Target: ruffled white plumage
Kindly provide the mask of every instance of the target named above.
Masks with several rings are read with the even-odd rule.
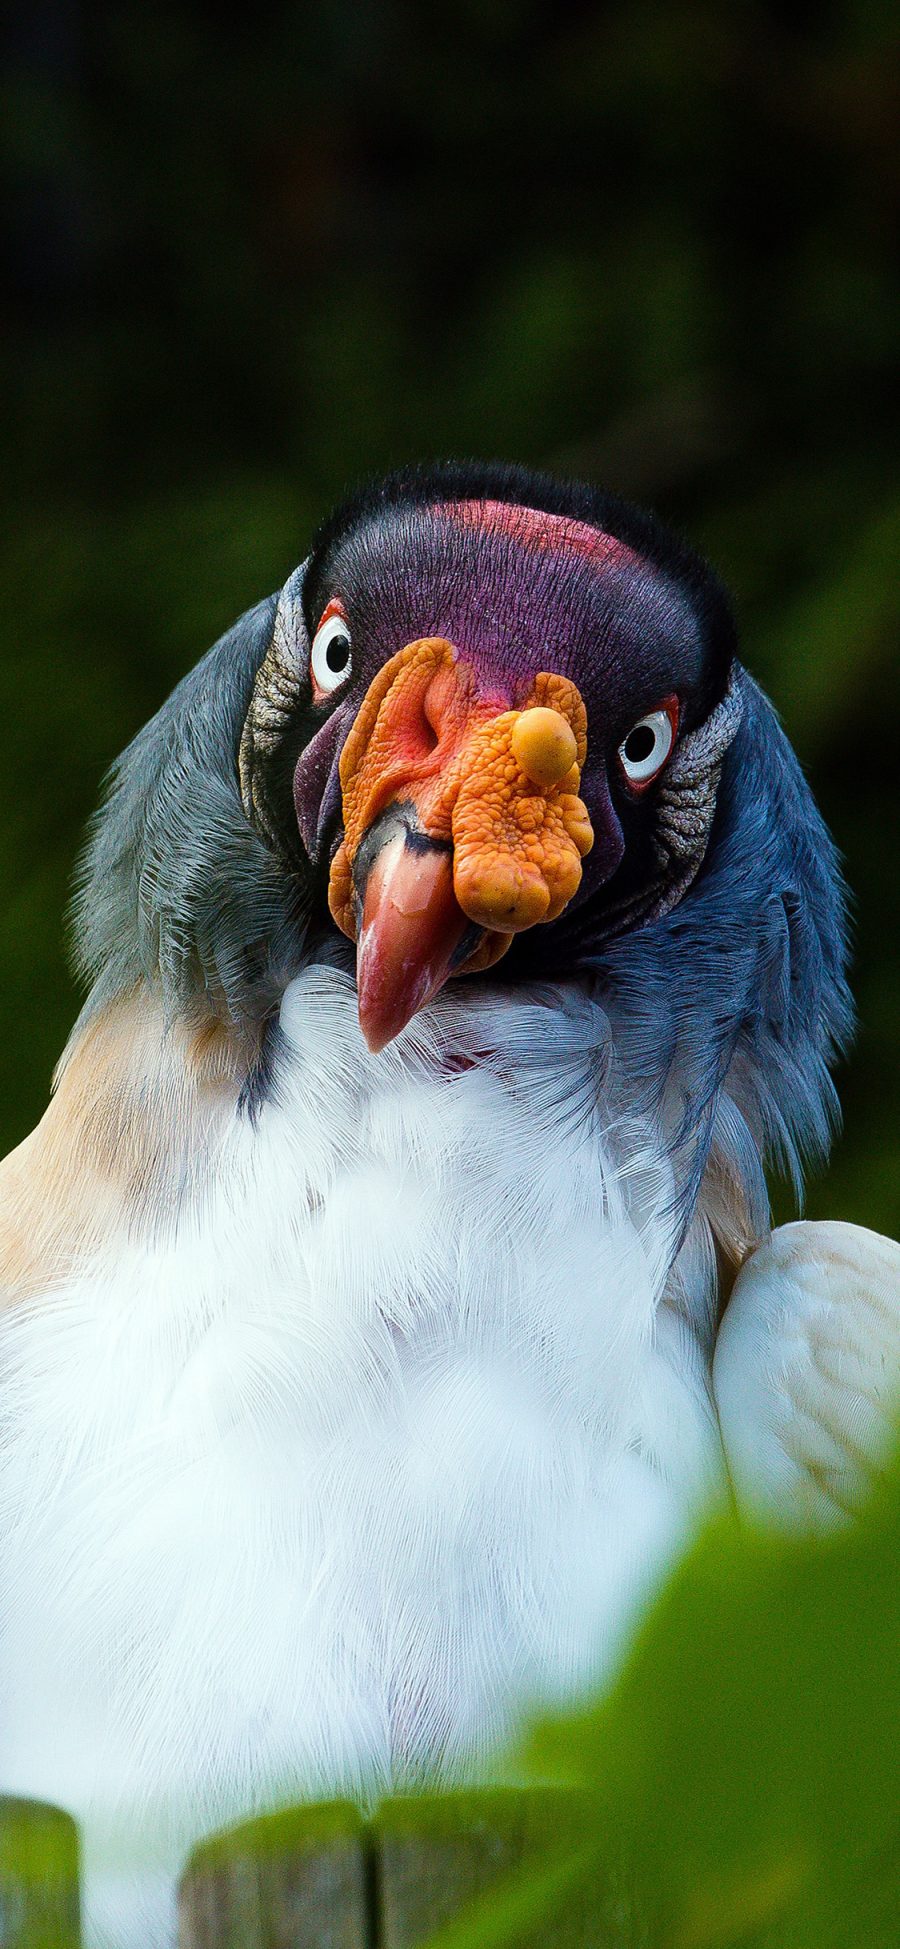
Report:
[[[112,1247],[68,1282],[12,1310],[0,1325],[0,1733],[4,1788],[59,1801],[80,1818],[85,1844],[89,1943],[151,1949],[172,1941],[174,1876],[191,1842],[212,1827],[281,1800],[346,1791],[365,1799],[426,1773],[446,1778],[486,1773],[529,1705],[572,1697],[610,1672],[640,1603],[726,1478],[708,1364],[717,1275],[710,1226],[728,1233],[723,1194],[744,1129],[727,1096],[716,1127],[720,1159],[672,1271],[677,1207],[665,1128],[620,1109],[632,1094],[606,1013],[581,991],[445,991],[388,1051],[371,1058],[359,1036],[352,980],[333,969],[312,967],[285,992],[275,1092],[258,1119],[224,1117],[212,1139],[211,1165],[153,1239]],[[900,1355],[900,1248],[851,1227],[794,1225],[772,1235],[740,1272],[716,1346],[715,1389],[731,1477],[742,1501],[819,1523],[859,1500],[888,1441]]]
[[[276,1093],[259,1118],[226,1124],[207,1191],[156,1243],[126,1246],[4,1320],[0,1518],[5,1536],[2,1635],[4,1786],[67,1804],[84,1823],[95,1938],[102,1941],[129,1855],[159,1890],[197,1834],[281,1798],[347,1790],[365,1797],[425,1772],[456,1776],[487,1768],[529,1703],[573,1695],[609,1668],[642,1593],[677,1547],[720,1464],[707,1380],[682,1320],[661,1326],[659,1309],[672,1248],[671,1180],[662,1137],[651,1120],[622,1120],[610,1106],[608,1025],[601,1009],[576,991],[529,995],[445,994],[382,1056],[369,1057],[358,1033],[352,981],[334,970],[312,967],[285,992]],[[135,1940],[165,1939],[165,1927],[133,1907]]]

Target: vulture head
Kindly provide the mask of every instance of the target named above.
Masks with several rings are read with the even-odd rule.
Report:
[[[210,651],[121,759],[86,858],[76,936],[95,1002],[140,980],[161,983],[169,1013],[217,1016],[245,1039],[249,1104],[266,1093],[266,1040],[286,984],[310,958],[345,958],[356,974],[362,1035],[377,1057],[446,983],[543,984],[589,983],[605,1005],[635,1104],[663,1103],[688,1205],[704,1168],[725,1082],[736,1122],[730,1146],[757,1160],[773,1151],[797,1171],[803,1153],[824,1149],[835,1105],[827,1068],[849,1025],[841,887],[831,843],[772,709],[738,661],[731,606],[712,570],[652,517],[603,492],[514,468],[447,464],[391,476],[357,495],[328,519],[280,593],[252,610]]]

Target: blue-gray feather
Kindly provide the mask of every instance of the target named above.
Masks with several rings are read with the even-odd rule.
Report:
[[[847,981],[846,902],[836,853],[798,762],[766,697],[746,676],[744,720],[724,764],[710,846],[700,874],[679,905],[667,916],[593,952],[588,937],[579,943],[577,965],[593,971],[613,1013],[617,1045],[637,1101],[650,1108],[674,1082],[683,1108],[671,1137],[685,1224],[690,1216],[709,1153],[716,1119],[735,1115],[723,1102],[723,1089],[743,1120],[743,1132],[731,1129],[729,1149],[743,1149],[742,1178],[758,1177],[763,1160],[787,1172],[800,1193],[804,1167],[826,1155],[840,1113],[830,1068],[849,1040],[854,1016]]]
[[[242,811],[238,781],[238,747],[254,679],[270,640],[276,604],[270,597],[245,614],[209,651],[123,753],[110,775],[105,803],[95,819],[79,876],[72,927],[77,966],[91,987],[91,1007],[145,979],[161,979],[169,1013],[205,1008],[248,1029],[270,1010],[303,951],[305,888],[285,875]]]

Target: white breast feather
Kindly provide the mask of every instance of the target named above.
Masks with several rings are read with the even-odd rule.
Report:
[[[132,1903],[121,1940],[165,1941],[166,1924],[135,1918],[131,1868],[159,1866],[166,1907],[170,1872],[199,1833],[282,1799],[347,1791],[364,1797],[432,1770],[459,1776],[484,1770],[530,1700],[569,1697],[609,1667],[646,1580],[671,1554],[718,1459],[708,1396],[676,1322],[654,1329],[670,1250],[670,1176],[656,1129],[613,1119],[603,1079],[609,1033],[601,1010],[583,997],[445,993],[381,1056],[369,1056],[357,1029],[353,983],[333,970],[311,968],[287,989],[280,1018],[289,1053],[258,1123],[236,1119],[223,1135],[213,1190],[172,1235],[130,1249],[3,1321],[0,1472],[3,1787],[66,1804],[84,1823],[98,1916],[91,1940],[109,1940],[117,1873]]]

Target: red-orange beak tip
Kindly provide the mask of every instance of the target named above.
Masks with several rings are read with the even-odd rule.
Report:
[[[448,977],[455,954],[470,923],[454,897],[452,852],[399,830],[384,844],[371,865],[365,887],[357,953],[358,1018],[370,1051],[378,1053],[402,1031],[414,1014],[438,992]]]

